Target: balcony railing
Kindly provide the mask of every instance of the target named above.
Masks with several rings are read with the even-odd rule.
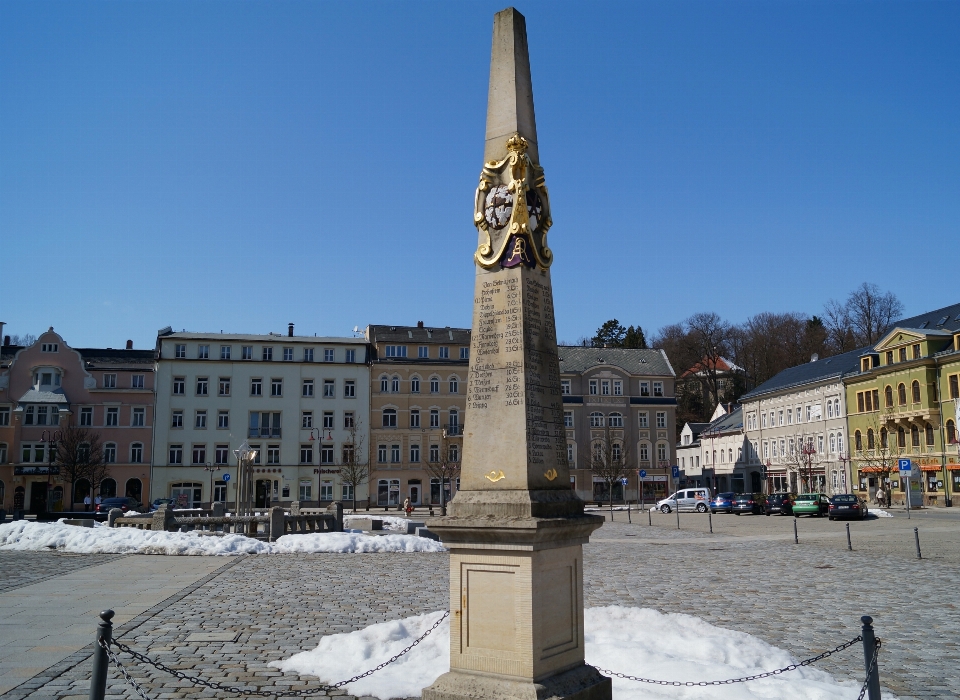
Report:
[[[463,435],[464,426],[461,424],[446,424],[444,427],[447,436],[459,436]]]
[[[248,437],[253,438],[281,438],[281,428],[277,427],[267,427],[255,428],[251,427],[248,431]]]

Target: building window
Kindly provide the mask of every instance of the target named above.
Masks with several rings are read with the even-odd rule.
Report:
[[[389,378],[386,376],[382,376],[380,379],[380,389],[381,393],[387,393],[389,390]]]
[[[397,427],[397,410],[388,408],[382,410],[382,427],[389,428],[393,428]]]
[[[313,427],[313,415],[312,411],[303,411],[301,415],[301,424],[303,429],[309,429]]]
[[[177,344],[175,347],[175,359],[186,359],[186,344]]]
[[[784,424],[784,412],[785,411],[782,410],[778,411],[778,425],[783,426]]]
[[[207,412],[204,410],[199,410],[195,412],[195,429],[206,429],[207,425]]]
[[[867,431],[867,450],[875,450],[875,435],[873,429],[869,428]]]
[[[131,444],[130,461],[132,463],[138,464],[143,462],[143,447],[142,443],[136,442]]]
[[[906,393],[906,389],[904,384],[900,383],[898,386],[898,399],[900,405],[907,405]]]
[[[417,409],[412,409],[410,412],[410,428],[420,428],[420,411]]]
[[[355,398],[356,394],[356,384],[355,380],[345,380],[344,385],[344,398]]]
[[[659,443],[657,446],[657,458],[659,462],[663,462],[667,461],[668,457],[667,446],[663,443]]]
[[[324,351],[324,362],[335,362],[335,349],[330,348],[326,348]]]
[[[241,359],[244,360],[252,360],[252,346],[242,346]]]
[[[320,445],[320,463],[322,464],[329,465],[334,463],[334,445],[329,443]]]
[[[572,443],[567,443],[567,457],[568,467],[572,469],[575,468],[574,451],[574,447]]]
[[[289,347],[285,347],[282,349],[283,355],[283,361],[288,362],[292,362],[294,358],[294,353],[293,348]]]
[[[951,399],[960,398],[960,375],[950,375],[948,379],[949,391],[949,395]]]
[[[601,395],[608,396],[610,395],[610,386],[611,388],[610,380],[601,380]]]
[[[282,437],[281,432],[281,412],[250,412],[249,437]]]
[[[649,416],[648,412],[639,412],[638,415],[639,423],[639,427],[644,428],[649,428]]]
[[[913,403],[921,403],[921,391],[919,382],[915,379],[912,383],[912,395]]]
[[[303,362],[314,362],[314,348],[303,348]]]
[[[621,413],[615,412],[610,414],[609,415],[609,426],[612,428],[623,428],[623,418]]]
[[[267,450],[267,465],[280,465],[280,445],[268,445]]]
[[[564,428],[573,428],[573,411],[564,411]]]
[[[598,395],[598,381],[595,379],[590,379],[588,385],[589,391],[589,395]]]
[[[562,395],[571,395],[571,380],[567,379],[563,379],[561,382],[561,391]]]
[[[218,396],[229,396],[231,389],[231,379],[228,377],[220,377],[218,383]]]
[[[431,409],[430,414],[430,428],[439,428],[439,409]]]
[[[454,463],[459,462],[459,444],[450,444],[448,452],[449,461]]]
[[[323,398],[335,398],[335,381],[331,379],[325,379],[323,383]]]
[[[914,344],[912,347],[913,355],[913,359],[921,359],[921,348],[920,344]]]
[[[384,480],[378,480],[378,490],[377,499],[378,505],[384,506],[395,505],[399,505],[400,483],[399,479]]]
[[[906,448],[906,436],[905,431],[903,427],[898,427],[897,432],[897,442],[899,448]]]
[[[416,376],[412,376],[410,380],[411,388],[411,393],[420,393],[420,378]]]
[[[272,361],[273,355],[273,347],[262,347],[262,361]]]
[[[646,443],[641,443],[639,449],[639,458],[641,462],[645,462],[649,461],[649,445]]]
[[[282,397],[282,379],[274,378],[271,381],[271,397]]]
[[[312,480],[301,479],[299,483],[299,501],[307,501],[312,500]]]
[[[391,463],[400,463],[400,444],[392,444],[391,446],[390,459]]]
[[[220,360],[231,360],[231,346],[227,345],[220,345]]]
[[[355,463],[355,450],[354,445],[350,444],[346,444],[342,446],[342,463],[346,465],[351,465]]]
[[[322,480],[320,486],[320,501],[333,501],[333,482],[330,480]]]
[[[353,411],[345,411],[343,415],[344,417],[344,429],[353,429],[355,426],[355,415]]]
[[[391,358],[407,358],[407,346],[390,345],[386,345],[386,357]]]
[[[439,359],[449,359],[449,347],[441,346],[439,349],[439,356],[438,354]]]
[[[323,429],[328,430],[332,430],[334,427],[334,411],[324,411],[322,415],[322,425]]]
[[[215,464],[220,465],[226,465],[228,461],[229,450],[229,446],[225,444],[217,444],[215,447]]]
[[[400,377],[395,375],[391,380],[391,391],[394,393],[399,393],[400,389]]]
[[[302,397],[314,397],[314,380],[310,379],[304,379],[302,383]]]
[[[429,350],[428,346],[418,346],[418,359],[429,359]]]
[[[103,374],[103,388],[116,388],[117,384],[117,374]]]
[[[886,385],[884,389],[884,399],[886,407],[893,407],[894,404],[893,399],[893,390],[890,385]],[[858,397],[859,400],[859,394]]]
[[[195,465],[200,465],[205,463],[206,459],[206,452],[204,444],[194,444],[192,450],[192,463]]]
[[[196,396],[204,396],[208,395],[208,377],[198,377],[196,383]]]
[[[902,362],[907,362],[907,351],[906,347],[902,347],[898,349],[899,361]]]
[[[927,446],[934,446],[935,442],[935,438],[933,426],[929,424],[925,425],[925,440]]]
[[[640,396],[650,396],[649,381],[640,381],[639,385],[640,389]]]
[[[911,447],[920,447],[920,434],[919,427],[914,424],[911,428]]]
[[[380,444],[378,447],[378,463],[387,463],[387,446],[384,444]]]
[[[198,345],[198,350],[197,359],[209,359],[209,345]]]
[[[178,464],[182,464],[182,460],[183,450],[182,445],[178,444],[170,445],[169,452],[169,463],[172,465]]]
[[[439,453],[440,455],[440,448],[438,444],[431,444],[429,448],[429,461],[432,463],[438,463],[440,460]]]
[[[229,429],[229,410],[219,410],[218,413],[218,429]]]
[[[144,375],[140,374],[135,374],[131,376],[131,388],[136,389],[144,389]]]
[[[604,415],[600,412],[592,412],[590,415],[590,427],[604,427]]]
[[[103,450],[104,462],[107,463],[116,463],[117,448],[115,443],[112,442],[104,444]]]
[[[657,424],[657,428],[667,428],[666,421],[666,412],[657,412],[656,415]]]
[[[439,377],[430,377],[430,393],[436,394],[439,393],[439,388],[440,382]]]
[[[458,377],[454,377],[449,380],[449,392],[452,394],[458,394]]]
[[[171,428],[183,428],[183,410],[176,410],[172,412]]]
[[[52,343],[42,343],[41,346],[41,352],[50,353],[54,353],[58,352],[58,344]]]
[[[614,380],[613,383],[613,395],[618,396],[623,396],[623,382],[620,380]]]
[[[93,425],[93,407],[82,407],[80,410],[80,419],[79,423],[81,427],[89,427]],[[0,425],[9,425],[9,409],[0,409]]]
[[[410,463],[420,463],[420,448],[419,444],[410,444]]]
[[[468,360],[469,358],[469,348],[467,347],[461,347],[460,350],[460,359],[463,360]]]
[[[946,423],[946,436],[948,444],[952,444],[956,442],[957,438],[957,434],[956,425],[953,420],[948,420]]]
[[[663,381],[654,381],[653,383],[654,397],[663,397],[664,394],[663,389]]]
[[[111,427],[119,426],[119,407],[110,407],[106,409],[106,426]],[[44,422],[39,424],[45,424],[46,420],[45,412],[47,407],[40,407],[44,412]]]

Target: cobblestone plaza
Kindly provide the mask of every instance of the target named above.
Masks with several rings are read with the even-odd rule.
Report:
[[[793,518],[714,516],[711,536],[707,516],[683,514],[677,531],[675,515],[653,514],[651,527],[645,514],[616,513],[584,548],[586,606],[618,604],[693,614],[722,627],[748,632],[805,659],[858,635],[860,615],[871,614],[884,645],[881,655],[881,683],[902,698],[955,698],[960,696],[957,593],[960,588],[960,518],[943,509],[851,523],[853,551],[848,551],[844,523],[804,518],[798,521],[800,545],[793,544]],[[80,607],[64,611],[62,620],[54,609],[35,619],[23,614],[59,588],[67,594],[79,576],[121,582],[143,594],[142,608],[125,610],[119,600],[116,635],[129,645],[171,666],[216,681],[287,693],[320,684],[318,680],[281,674],[266,664],[314,647],[319,636],[363,628],[370,624],[447,607],[447,555],[441,554],[283,555],[227,558],[119,556],[0,552],[0,585],[4,614],[0,627],[0,667],[7,671],[22,662],[26,630],[39,649],[48,649],[64,626],[86,625],[93,640],[97,610]],[[85,698],[88,692],[91,648],[79,644],[51,664],[25,669],[17,687],[5,686],[6,698]],[[232,697],[191,687],[163,673],[129,664],[152,698]],[[863,676],[859,646],[818,665],[843,680]],[[107,697],[137,697],[111,670]],[[209,632],[233,633],[233,641],[191,642]],[[919,527],[923,559],[916,559],[912,527]],[[156,568],[170,571],[161,593]]]

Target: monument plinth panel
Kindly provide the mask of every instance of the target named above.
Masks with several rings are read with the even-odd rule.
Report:
[[[431,519],[428,524],[450,549],[451,669],[422,693],[425,700],[530,699],[610,700],[610,681],[584,662],[583,634],[582,545],[603,520],[583,513],[583,505],[571,487],[567,457],[550,268],[554,257],[546,241],[552,222],[544,173],[538,162],[530,70],[524,18],[512,8],[495,15],[484,163],[475,197],[474,223],[478,230],[473,320],[460,485],[446,518]]]

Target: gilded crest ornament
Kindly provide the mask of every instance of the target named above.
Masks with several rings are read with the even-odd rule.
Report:
[[[507,142],[508,155],[502,160],[489,162],[484,165],[476,194],[474,222],[484,237],[475,254],[475,262],[483,268],[526,266],[547,269],[552,264],[553,255],[547,244],[546,236],[551,224],[549,201],[543,170],[539,165],[534,164],[527,154],[528,142],[517,132]],[[526,206],[516,206],[517,201],[523,202]]]

